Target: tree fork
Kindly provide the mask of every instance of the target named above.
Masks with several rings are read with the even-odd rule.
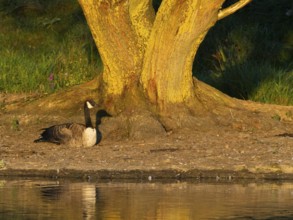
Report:
[[[153,9],[151,0],[125,0],[121,1],[107,0],[100,1],[88,0],[79,0],[100,53],[104,66],[104,70],[102,74],[102,84],[106,105],[117,105],[119,99],[129,96],[141,99],[141,86],[146,97],[156,108],[161,113],[168,112],[169,106],[186,106],[191,109],[195,107],[194,111],[201,111],[200,103],[197,99],[194,82],[192,76],[192,64],[197,50],[209,29],[221,18],[244,6],[248,0],[240,0],[241,4],[235,4],[221,11],[224,0],[216,0],[212,2],[200,0],[188,0],[184,1],[174,0],[163,0],[156,16]]]

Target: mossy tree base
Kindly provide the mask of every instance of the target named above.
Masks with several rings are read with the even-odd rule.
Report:
[[[111,97],[111,103],[107,97],[101,95],[102,88],[99,81],[103,77],[100,77],[90,82],[61,91],[33,101],[15,104],[6,106],[6,111],[14,114],[39,115],[59,115],[66,118],[74,116],[81,115],[83,101],[89,98],[93,99],[99,104],[98,109],[104,109],[110,113],[112,117],[104,119],[100,128],[106,136],[119,140],[131,138],[136,140],[145,139],[166,135],[172,132],[179,132],[189,130],[196,132],[213,129],[213,127],[221,127],[228,129],[243,131],[252,131],[256,129],[265,130],[271,129],[275,126],[281,126],[282,123],[293,123],[293,107],[264,104],[235,99],[228,96],[213,88],[208,85],[198,81],[196,91],[197,96],[193,103],[188,106],[184,105],[173,105],[168,106],[168,111],[162,112],[158,112],[155,106],[141,96],[139,92],[128,94],[118,97]],[[69,121],[63,121],[59,123],[64,123]]]

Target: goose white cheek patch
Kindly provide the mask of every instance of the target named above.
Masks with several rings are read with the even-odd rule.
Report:
[[[87,104],[87,108],[90,109],[94,108],[94,106],[88,101],[85,103]]]

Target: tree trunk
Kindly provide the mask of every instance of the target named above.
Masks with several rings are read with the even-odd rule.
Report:
[[[179,104],[184,104],[189,105],[195,101],[195,86],[192,77],[192,68],[194,57],[199,46],[209,29],[214,25],[218,18],[218,12],[224,0],[210,1],[191,0],[181,1],[172,0],[163,2],[158,13],[148,42],[148,46],[145,53],[143,71],[141,77],[142,84],[151,102],[156,104],[161,111],[166,111],[168,105]]]
[[[128,95],[132,96],[131,102],[138,99],[143,99],[141,93],[156,109],[161,114],[165,113],[174,105],[187,107],[196,111],[200,111],[202,102],[198,99],[197,80],[192,79],[192,65],[196,51],[210,28],[215,24],[217,20],[238,9],[237,4],[242,3],[241,8],[251,0],[241,0],[223,11],[220,10],[224,0],[207,1],[201,0],[166,0],[162,2],[157,14],[155,15],[151,0],[79,0],[100,53],[104,66],[102,77],[104,104],[109,108],[117,110],[113,106],[121,105],[121,101]]]
[[[94,39],[96,43],[104,65],[103,80],[104,81],[105,93],[109,95],[121,95],[126,86],[132,84],[132,81],[137,78],[137,72],[141,67],[142,54],[139,49],[138,40],[136,35],[131,27],[131,22],[128,13],[128,8],[127,1],[124,1],[116,5],[110,1],[81,1],[80,2],[83,8]]]
[[[222,11],[221,7],[225,0],[208,1],[204,0],[163,0],[156,15],[152,5],[152,0],[79,0],[102,59],[104,66],[100,84],[103,87],[99,90],[103,97],[100,103],[112,114],[117,115],[121,112],[127,113],[136,111],[150,112],[151,118],[148,122],[150,128],[155,123],[153,118],[157,118],[166,130],[184,126],[192,121],[198,122],[198,116],[195,121],[193,116],[197,116],[209,113],[224,106],[236,106],[235,101],[216,90],[202,83],[192,77],[192,67],[194,58],[198,48],[210,28],[220,19],[234,12],[252,0],[240,0]],[[144,132],[145,123],[137,120],[132,112],[129,124],[136,120],[136,125],[126,125],[130,127],[141,128]],[[152,129],[157,133],[161,130]]]

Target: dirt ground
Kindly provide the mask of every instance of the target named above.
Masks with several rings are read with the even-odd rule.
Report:
[[[276,116],[261,116],[250,119],[249,115],[237,121],[237,112],[231,112],[231,118],[219,120],[213,124],[205,124],[204,120],[200,121],[194,129],[181,129],[176,131],[162,132],[158,131],[156,135],[142,135],[143,132],[135,134],[129,138],[129,130],[115,130],[116,118],[105,118],[99,128],[103,136],[102,142],[91,148],[77,148],[47,143],[32,143],[35,139],[39,137],[40,129],[51,125],[73,121],[83,123],[82,110],[73,116],[67,117],[60,115],[49,115],[38,114],[38,111],[32,112],[21,112],[13,113],[6,110],[3,103],[0,115],[0,175],[7,176],[31,176],[92,178],[101,179],[107,178],[112,179],[127,178],[151,180],[165,178],[199,178],[230,179],[243,178],[286,179],[293,179],[293,121],[288,120],[284,121]],[[11,95],[10,102],[21,102],[30,98],[17,96],[14,100]],[[265,126],[261,121],[266,120]],[[142,126],[145,121],[141,120]],[[149,122],[145,122],[147,127]]]

